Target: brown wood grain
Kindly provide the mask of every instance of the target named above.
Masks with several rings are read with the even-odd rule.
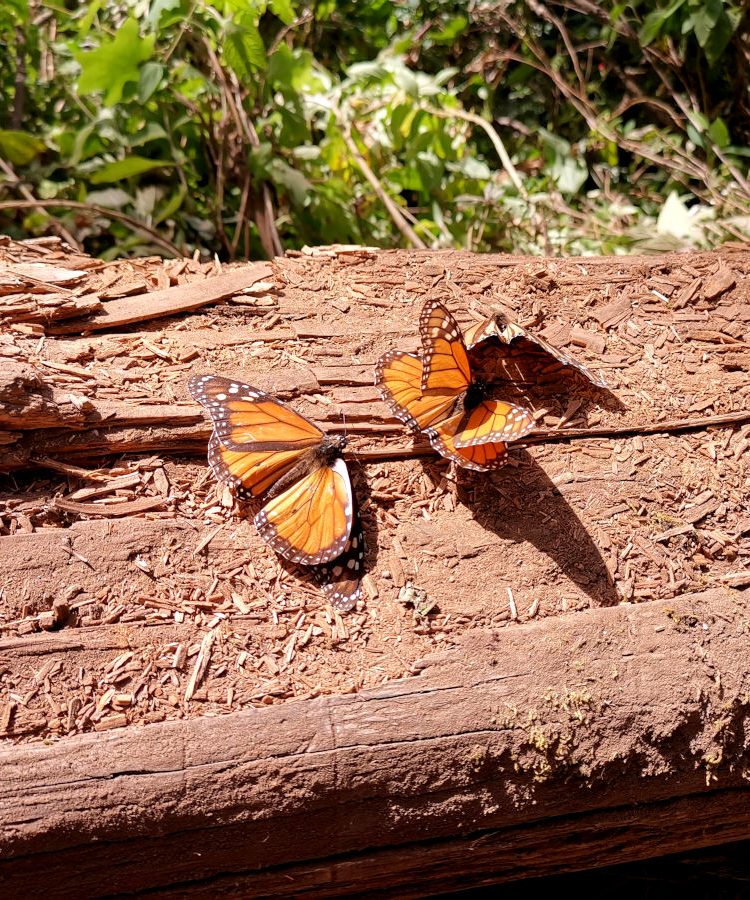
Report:
[[[103,312],[95,314],[77,322],[71,322],[49,329],[52,334],[77,334],[107,329],[191,311],[226,298],[269,276],[273,270],[268,263],[252,263],[245,267],[206,279],[180,284],[166,289],[110,301],[106,304]]]
[[[458,649],[426,660],[420,675],[354,696],[327,697],[222,716],[83,735],[49,746],[4,747],[0,752],[0,820],[4,850],[0,871],[6,891],[97,894],[170,888],[189,880],[198,894],[218,888],[235,895],[251,888],[250,873],[264,870],[257,887],[264,896],[331,896],[386,888],[413,897],[438,888],[561,871],[713,844],[750,836],[750,807],[743,774],[749,759],[743,736],[748,717],[747,674],[735,666],[750,650],[745,595],[715,590],[670,601],[598,610],[494,633],[468,633]],[[44,640],[49,654],[60,640],[54,636]]]

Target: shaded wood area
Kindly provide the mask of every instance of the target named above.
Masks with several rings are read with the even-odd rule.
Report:
[[[0,879],[13,890],[99,894],[149,889],[209,895],[422,895],[465,885],[573,870],[750,837],[746,808],[750,438],[750,250],[731,246],[718,253],[615,259],[549,260],[336,247],[229,269],[192,260],[96,262],[50,241],[0,242],[0,764]],[[343,431],[367,540],[365,599],[346,617],[328,608],[305,568],[282,563],[256,535],[247,511],[205,468],[208,423],[185,389],[190,375],[209,372],[234,376],[273,393],[331,431]],[[496,474],[457,472],[393,420],[372,382],[374,362],[386,349],[416,349],[418,312],[427,297],[439,297],[468,325],[499,308],[606,377],[607,392],[544,358],[487,349],[471,361],[501,397],[529,404],[538,426]]]

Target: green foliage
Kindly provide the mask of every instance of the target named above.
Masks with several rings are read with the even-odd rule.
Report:
[[[41,199],[74,200],[137,218],[182,251],[231,257],[260,255],[306,244],[341,242],[392,246],[409,242],[369,182],[364,163],[425,245],[534,253],[626,252],[668,246],[710,246],[747,228],[750,113],[746,51],[748,28],[741,0],[682,0],[591,4],[582,0],[554,0],[545,7],[519,2],[470,4],[449,0],[316,0],[90,0],[85,4],[44,4],[7,0],[0,5],[0,43],[6,50],[0,81],[0,200],[14,199],[19,177]],[[62,206],[54,212],[90,251],[104,255],[160,252],[160,248],[118,218],[73,213]],[[19,235],[49,228],[46,216],[5,211],[0,226]]]

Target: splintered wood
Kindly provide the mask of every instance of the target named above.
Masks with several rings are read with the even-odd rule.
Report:
[[[671,598],[713,586],[737,596],[750,586],[750,452],[750,352],[745,338],[750,318],[750,251],[730,246],[720,253],[620,259],[546,260],[450,253],[381,252],[363,248],[325,248],[264,264],[226,267],[187,260],[134,260],[106,263],[67,253],[55,239],[16,243],[2,238],[0,255],[0,468],[6,472],[0,495],[0,735],[14,741],[55,739],[65,735],[360,690],[409,674],[434,648],[452,648],[474,628],[506,628],[591,607]],[[216,484],[204,461],[210,427],[185,387],[195,373],[227,374],[269,391],[332,431],[345,431],[368,545],[363,603],[345,618],[328,608],[306,570],[287,565],[268,549],[225,487]],[[373,363],[388,348],[418,348],[418,316],[426,298],[440,298],[466,326],[499,309],[604,375],[612,391],[599,391],[548,358],[488,347],[475,361],[506,398],[531,405],[539,426],[534,439],[512,449],[509,465],[492,475],[454,470],[391,417],[373,384]]]

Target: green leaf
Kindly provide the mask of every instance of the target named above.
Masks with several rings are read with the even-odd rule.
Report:
[[[269,0],[269,9],[286,25],[291,24],[295,18],[295,10],[290,0]]]
[[[440,159],[433,153],[429,152],[421,152],[416,155],[414,163],[419,174],[423,189],[429,192],[433,191],[439,187],[444,170],[444,165]]]
[[[181,6],[181,0],[152,0],[147,18],[147,20],[152,29],[158,30],[163,13],[177,9]]]
[[[121,99],[126,83],[139,81],[139,65],[151,57],[156,36],[152,35],[140,38],[137,21],[131,17],[121,26],[112,40],[103,40],[99,48],[89,51],[80,51],[74,54],[82,70],[78,85],[79,92],[83,95],[104,91],[104,103],[108,106],[116,105]]]
[[[141,66],[138,89],[138,96],[141,103],[146,103],[154,93],[162,79],[164,72],[164,68],[161,64],[154,62],[148,62]]]
[[[153,218],[154,224],[159,224],[173,216],[179,210],[183,203],[186,196],[186,189],[182,184],[179,188],[166,203],[157,210]]]
[[[268,171],[271,178],[275,183],[285,188],[289,194],[292,201],[298,205],[303,205],[312,189],[312,185],[304,175],[290,166],[282,160],[277,158],[272,160],[268,166]]]
[[[46,146],[43,141],[23,131],[11,130],[0,130],[0,155],[14,165],[26,165],[46,150]]]
[[[588,169],[582,160],[569,156],[567,157],[557,157],[548,170],[560,192],[568,196],[576,194],[588,178]]]
[[[277,87],[283,91],[290,88],[301,93],[313,93],[324,89],[325,85],[322,76],[315,71],[313,66],[314,58],[310,51],[299,49],[292,50],[287,45],[282,43],[268,60],[268,78]]]
[[[92,0],[85,14],[81,20],[78,27],[79,37],[84,37],[89,31],[97,15],[104,5],[104,0]]]
[[[447,169],[461,174],[468,178],[477,180],[486,181],[490,179],[492,174],[490,169],[486,162],[475,157],[467,156],[457,161],[447,163]]]
[[[440,31],[428,34],[430,38],[434,43],[441,44],[452,44],[466,29],[468,25],[468,20],[466,16],[460,15],[449,20]]]
[[[722,0],[702,0],[692,11],[692,19],[697,40],[705,52],[708,63],[712,67],[719,61],[724,51],[739,23],[740,17],[736,15],[733,20],[727,12]]]
[[[682,6],[685,0],[674,0],[674,2],[664,9],[657,9],[648,14],[644,20],[639,33],[639,38],[640,42],[643,46],[647,46],[653,42],[660,34],[664,25],[668,23],[673,14]]]
[[[716,118],[707,130],[709,136],[714,144],[721,149],[730,145],[730,137],[728,129],[725,123],[721,118]]]
[[[224,57],[227,63],[241,81],[249,79],[253,73],[266,68],[266,52],[262,38],[252,17],[245,15],[236,20],[228,32],[224,45]]]
[[[137,156],[130,156],[122,160],[107,164],[90,176],[91,184],[100,184],[120,181],[158,168],[175,166],[173,162],[161,160],[152,160]]]
[[[167,138],[167,134],[164,128],[159,124],[155,122],[148,122],[144,127],[139,129],[137,133],[129,138],[129,147],[131,148],[142,146],[152,141],[161,140]],[[172,122],[171,124],[177,129],[180,123]]]
[[[686,130],[689,140],[692,141],[695,146],[704,149],[704,142],[700,132],[692,122],[688,122],[686,126]]]

